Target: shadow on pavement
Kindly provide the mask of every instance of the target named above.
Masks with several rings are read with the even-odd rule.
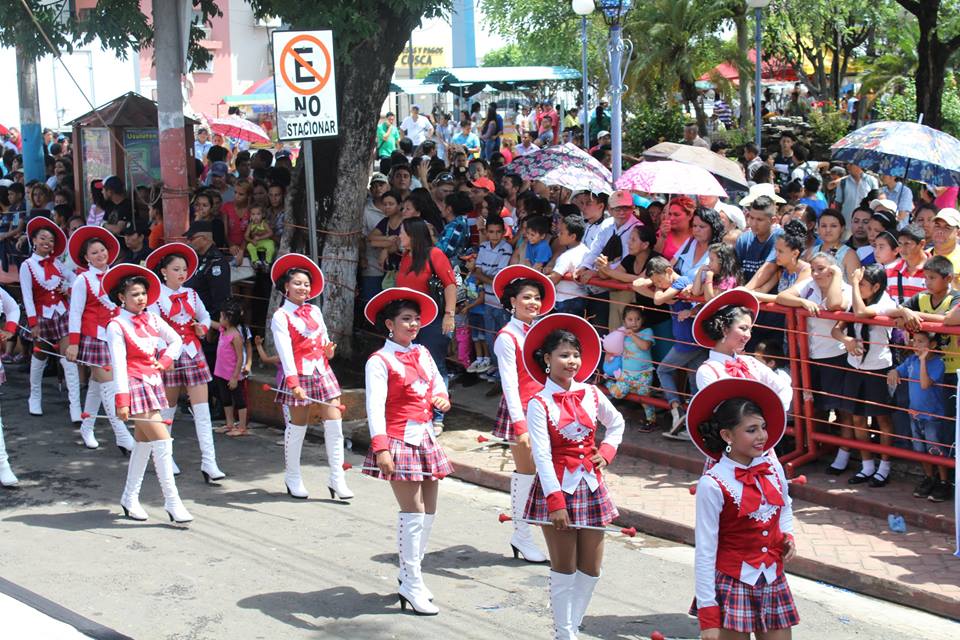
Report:
[[[128,527],[163,527],[175,530],[183,528],[176,526],[169,526],[160,521],[161,516],[166,519],[166,514],[160,511],[156,514],[153,522],[136,522],[125,518],[119,513],[104,509],[68,512],[56,514],[29,514],[13,516],[3,519],[7,522],[19,522],[29,526],[62,530],[67,531],[88,531],[92,529],[118,529]]]
[[[583,621],[582,631],[584,635],[612,640],[617,639],[625,640],[641,637],[649,637],[653,631],[660,631],[666,638],[689,639],[695,639],[700,637],[699,627],[696,620],[684,613],[668,613],[643,616],[591,616],[589,610]]]
[[[242,599],[236,603],[241,608],[259,610],[264,614],[293,627],[310,630],[322,628],[322,620],[312,623],[302,618],[331,619],[356,618],[363,615],[394,614],[399,613],[396,594],[385,595],[374,593],[361,593],[350,587],[333,587],[328,589],[303,593],[288,591],[266,593]]]
[[[459,569],[484,568],[495,566],[506,566],[515,567],[524,566],[529,564],[506,556],[479,550],[472,546],[466,545],[455,545],[445,549],[429,550],[425,556],[422,565],[423,572],[456,580],[472,580],[471,576],[455,573]],[[394,566],[398,564],[397,553],[378,554],[371,557],[373,561]]]

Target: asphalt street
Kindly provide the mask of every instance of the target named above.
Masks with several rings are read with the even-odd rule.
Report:
[[[107,637],[105,629],[136,639],[192,640],[230,638],[382,638],[547,639],[552,635],[545,566],[525,564],[508,556],[509,525],[498,523],[497,514],[508,507],[508,495],[450,480],[442,481],[440,510],[423,571],[442,614],[428,619],[400,613],[396,597],[395,503],[388,484],[350,472],[350,483],[357,496],[349,505],[326,499],[323,444],[308,442],[304,449],[305,481],[312,494],[308,501],[291,500],[283,491],[280,432],[261,428],[245,439],[217,438],[219,464],[229,475],[218,488],[204,485],[199,472],[199,456],[192,424],[181,416],[175,426],[175,457],[184,473],[177,479],[181,495],[196,521],[185,528],[168,523],[152,465],[147,469],[141,501],[152,518],[144,524],[123,519],[118,502],[127,468],[105,423],[97,425],[101,449],[85,451],[51,379],[45,385],[47,413],[40,419],[27,415],[24,375],[12,371],[0,397],[8,446],[21,488],[0,492],[0,637],[7,639],[77,637],[42,620],[49,609],[92,622],[90,636]],[[696,622],[686,615],[693,592],[693,549],[641,535],[634,539],[609,536],[603,575],[585,621],[582,638],[644,639],[657,629],[670,638],[696,638]],[[791,576],[802,619],[794,638],[824,640],[960,637],[957,623]],[[359,466],[361,456],[350,454],[347,459]]]

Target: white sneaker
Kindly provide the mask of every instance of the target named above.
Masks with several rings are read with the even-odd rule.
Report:
[[[491,361],[489,357],[485,357],[481,359],[481,363],[477,369],[477,373],[484,373],[488,371],[491,367]]]
[[[466,371],[469,373],[476,373],[481,363],[482,358],[477,358],[467,367]]]

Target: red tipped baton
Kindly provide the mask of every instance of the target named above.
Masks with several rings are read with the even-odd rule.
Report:
[[[652,640],[666,640],[666,638],[662,632],[658,631],[655,631],[651,633],[650,638]]]
[[[395,468],[394,474],[401,474],[418,475],[426,477],[432,477],[438,479],[442,479],[444,476],[440,474],[427,472],[420,470],[416,470],[399,468]],[[346,469],[351,468],[355,468],[361,471],[383,471],[377,466],[372,467],[368,466],[354,467],[345,462],[344,467]]]
[[[576,529],[596,530],[611,533],[618,533],[632,538],[636,536],[637,532],[635,527],[625,528],[601,527],[585,525],[571,525],[571,528]],[[549,526],[553,525],[551,521],[531,520],[525,519],[524,522],[531,524]],[[498,521],[502,523],[514,520],[511,516],[501,513]]]
[[[33,353],[41,353],[67,360],[66,356],[59,353],[41,349],[42,348],[34,346]],[[77,359],[73,362],[93,367],[97,367],[101,368],[105,371],[111,371],[111,365],[100,365],[79,359]]]
[[[788,480],[788,484],[801,486],[806,485],[808,481],[806,475],[800,475],[796,477]],[[697,489],[697,485],[691,485],[689,488],[689,493],[692,495],[696,495]]]
[[[346,405],[342,404],[335,404],[317,399],[306,397],[306,400],[311,402],[328,406],[337,409],[342,413],[346,411]],[[293,395],[292,391],[283,390],[269,385],[265,383],[261,386],[264,391],[273,391],[288,395]]]
[[[500,445],[509,447],[514,445],[517,443],[494,437],[487,437],[483,435],[478,435],[476,440],[479,446],[475,446],[468,449],[465,451],[475,451],[492,446],[496,446]]]
[[[48,344],[52,346],[57,346],[57,344],[53,342],[42,337],[38,336],[37,339]],[[18,325],[18,328],[23,330],[29,334],[32,334],[32,329],[28,327],[22,325]]]
[[[118,416],[94,415],[87,412],[84,412],[80,414],[82,419],[92,418],[99,419],[111,419]],[[158,421],[141,418],[131,418],[126,421],[143,422],[153,423]],[[173,423],[173,419],[164,419],[159,421],[166,425],[169,425]]]

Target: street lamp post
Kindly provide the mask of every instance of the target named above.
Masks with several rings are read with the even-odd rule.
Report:
[[[588,98],[588,61],[587,38],[587,18],[594,10],[595,6],[593,0],[572,0],[571,5],[575,14],[581,16],[581,42],[582,50],[581,54],[582,70],[582,90],[581,103],[583,138],[585,148],[589,148],[589,121]]]
[[[620,177],[622,170],[622,105],[621,100],[624,87],[624,80],[633,50],[632,42],[622,39],[622,20],[631,7],[633,0],[599,0],[598,4],[609,27],[609,36],[606,63],[610,81],[611,112],[611,153],[612,171],[614,182]]]
[[[759,150],[761,147],[761,122],[762,118],[761,109],[762,59],[762,10],[770,4],[771,0],[746,0],[747,7],[754,9],[755,23],[755,66],[754,109],[755,143]]]

